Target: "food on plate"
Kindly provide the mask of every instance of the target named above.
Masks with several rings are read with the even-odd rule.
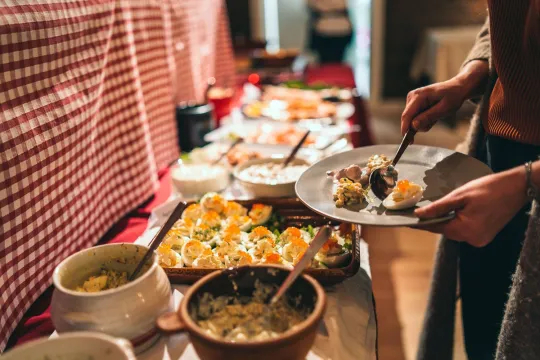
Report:
[[[244,342],[265,340],[274,338],[298,325],[308,317],[309,313],[308,309],[299,309],[299,299],[290,299],[285,296],[281,297],[277,303],[271,305],[267,303],[268,297],[278,289],[275,285],[264,284],[256,280],[254,293],[250,296],[238,296],[224,295],[216,297],[209,293],[204,293],[197,304],[192,306],[190,310],[190,315],[197,325],[213,338],[234,342]]]
[[[272,207],[267,205],[261,204],[254,204],[251,209],[249,213],[249,217],[250,217],[252,221],[254,226],[262,225],[268,222],[269,221],[272,214]]]
[[[205,250],[210,249],[210,246],[198,240],[192,240],[185,242],[181,250],[181,255],[183,262],[186,266],[191,266],[196,258],[204,254]]]
[[[337,207],[349,206],[363,203],[367,198],[369,190],[363,187],[361,183],[353,181],[347,178],[340,178],[333,195],[333,199]]]
[[[218,213],[222,213],[227,203],[227,201],[220,195],[214,192],[206,194],[202,197],[200,202],[202,210],[205,212],[211,211],[212,210]]]
[[[198,220],[202,214],[202,210],[200,204],[190,204],[183,212],[181,218],[185,220],[188,219],[192,221],[193,222]]]
[[[169,268],[178,266],[181,267],[183,266],[183,262],[182,258],[177,251],[180,250],[181,252],[181,247],[177,250],[173,250],[171,245],[165,243],[161,243],[157,250],[159,264],[163,267]]]
[[[238,203],[233,201],[228,201],[225,207],[223,212],[225,217],[236,216],[243,216],[247,215],[247,209]]]
[[[218,194],[206,194],[201,200],[199,208],[188,206],[194,213],[200,208],[200,218],[193,221],[186,217],[177,221],[167,233],[157,252],[160,265],[164,267],[220,268],[253,264],[282,264],[290,268],[300,259],[319,229],[309,225],[303,228],[292,226],[285,226],[284,221],[269,205],[254,203],[249,210],[238,202],[228,201]],[[335,229],[335,236],[340,239],[340,246],[345,249],[345,244],[352,244],[351,231]],[[311,267],[322,268],[327,266],[314,261]],[[346,262],[342,262],[333,267],[341,267]],[[350,246],[346,251],[350,252]]]
[[[230,174],[228,169],[220,165],[202,164],[183,164],[178,166],[173,167],[171,173],[173,186],[174,186],[177,192],[184,194],[203,194],[207,192],[212,192],[224,190],[229,185],[230,179]]]
[[[123,272],[107,269],[102,269],[99,275],[95,275],[91,276],[86,280],[80,286],[76,287],[75,291],[80,292],[89,292],[87,293],[97,292],[117,288],[128,283],[128,279],[127,272]]]
[[[270,126],[260,126],[256,131],[246,137],[245,141],[252,143],[288,145],[293,146],[297,144],[305,134],[305,130],[297,128],[293,126],[287,126],[283,128],[277,128]],[[312,145],[316,142],[316,138],[310,134],[302,146],[306,146]]]
[[[327,171],[327,176],[332,177],[337,184],[333,193],[333,199],[337,207],[347,206],[361,203],[366,200],[369,192],[369,178],[373,171],[380,169],[382,175],[393,180],[397,180],[398,174],[397,170],[392,166],[392,161],[384,155],[374,155],[369,158],[365,167],[353,164],[345,168]]]
[[[407,180],[400,180],[393,189],[391,193],[385,198],[383,202],[383,206],[391,210],[399,210],[414,207],[421,199],[423,195],[423,188],[419,185]]]
[[[307,165],[290,165],[285,168],[282,167],[282,164],[273,162],[258,164],[254,164],[242,170],[238,174],[238,178],[241,180],[252,183],[273,185],[289,183],[297,181],[300,176],[308,167]]]

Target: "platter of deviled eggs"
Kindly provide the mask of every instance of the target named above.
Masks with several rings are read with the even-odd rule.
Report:
[[[492,173],[489,167],[475,158],[447,149],[413,145],[409,146],[396,166],[398,181],[393,189],[384,200],[378,199],[370,189],[369,176],[373,170],[388,167],[391,163],[392,157],[398,149],[398,145],[377,145],[356,149],[331,156],[320,161],[310,167],[300,176],[295,188],[298,198],[310,209],[324,216],[339,221],[363,225],[384,226],[418,226],[447,221],[454,217],[453,213],[432,219],[419,219],[414,212],[415,208],[425,206],[439,199],[468,182]]]

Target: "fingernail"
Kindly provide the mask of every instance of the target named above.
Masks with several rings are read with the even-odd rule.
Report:
[[[412,122],[412,126],[414,129],[418,129],[419,125],[420,125],[418,121],[414,121]]]

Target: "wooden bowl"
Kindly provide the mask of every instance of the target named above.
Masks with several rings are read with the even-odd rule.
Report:
[[[215,272],[206,276],[193,285],[186,293],[177,312],[167,313],[158,318],[157,325],[162,332],[169,334],[187,332],[196,351],[201,360],[224,360],[228,359],[243,360],[301,360],[305,359],[314,342],[318,327],[324,313],[326,305],[326,297],[323,288],[311,276],[303,275],[297,279],[286,294],[291,297],[301,296],[301,306],[313,309],[308,318],[294,328],[273,339],[247,342],[232,342],[218,339],[209,335],[200,328],[191,317],[190,310],[193,306],[197,306],[200,296],[207,292],[216,296],[224,295],[249,294],[253,291],[255,280],[259,279],[263,283],[280,285],[289,274],[289,270],[281,266],[273,265],[257,266],[247,266]]]

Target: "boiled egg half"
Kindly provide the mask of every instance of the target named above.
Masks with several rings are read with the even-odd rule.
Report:
[[[398,210],[410,208],[415,206],[421,199],[423,195],[424,189],[419,185],[407,180],[399,180],[396,185],[390,194],[385,198],[383,202],[383,206],[390,210]]]

